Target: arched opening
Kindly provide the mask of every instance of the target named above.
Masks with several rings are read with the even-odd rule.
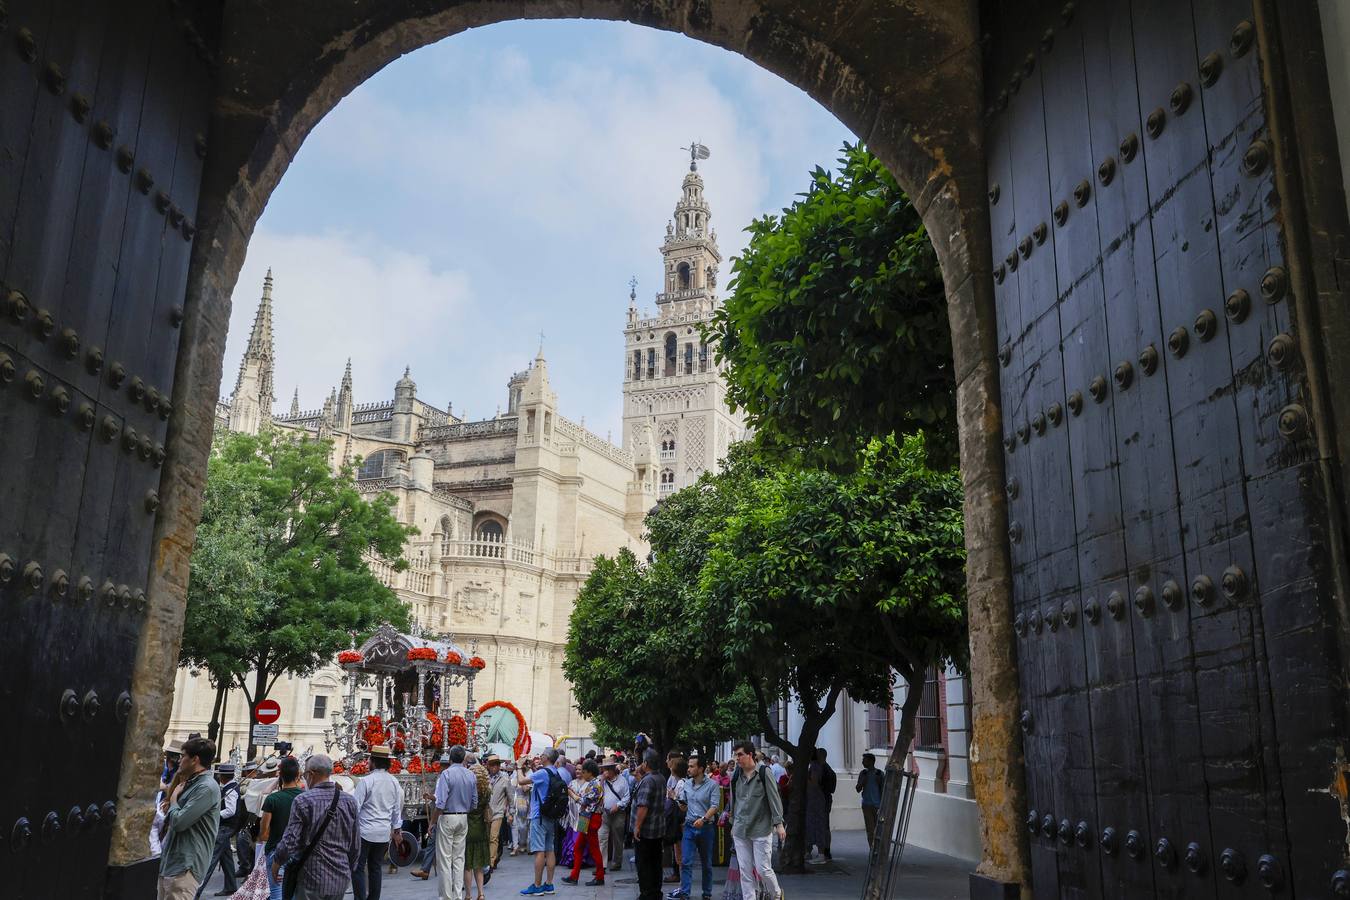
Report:
[[[678,349],[677,348],[677,336],[673,333],[666,333],[664,340],[664,369],[663,373],[664,377],[670,377],[676,375]]]
[[[994,373],[980,353],[988,345],[992,311],[983,278],[968,276],[987,269],[986,224],[975,122],[981,107],[975,23],[936,2],[889,7],[871,17],[866,40],[829,9],[772,14],[774,40],[764,41],[763,21],[746,19],[743,6],[728,0],[713,0],[696,16],[675,7],[655,9],[639,0],[619,0],[602,14],[671,30],[736,51],[810,93],[873,148],[909,192],[926,219],[960,310],[964,346],[956,347],[957,367],[969,380],[968,401],[990,394]],[[203,197],[185,330],[193,340],[178,368],[184,377],[174,393],[178,410],[196,404],[195,417],[209,415],[204,397],[214,396],[219,380],[219,342],[224,332],[223,316],[249,236],[265,203],[313,126],[344,96],[388,62],[413,49],[465,29],[517,17],[549,16],[555,7],[535,0],[523,0],[492,7],[445,1],[417,7],[383,3],[376,14],[362,8],[326,10],[324,26],[295,33],[286,53],[266,54],[260,48],[230,57],[242,70],[261,65],[266,77],[250,79],[247,72],[229,72],[223,81],[253,85],[249,111],[238,111],[213,123],[212,144],[225,149],[207,160],[209,190]],[[985,446],[966,457],[989,468],[970,496],[997,507],[993,485],[1000,484],[997,435],[989,434]],[[996,572],[997,567],[977,565],[987,556],[996,557],[1000,522],[989,525],[988,540],[974,542],[971,569]],[[173,469],[189,479],[203,467],[205,445],[171,456]],[[267,24],[244,16],[232,20],[227,40],[243,46]],[[198,513],[195,500],[173,497],[164,514],[190,523]],[[634,375],[657,376],[657,349],[648,347],[645,360],[634,357]],[[981,747],[994,772],[1011,753],[992,740]],[[872,44],[877,34],[892,36],[889,52],[878,57]],[[689,270],[675,275],[681,290],[691,289],[697,279]],[[666,372],[676,373],[675,347],[666,347]],[[674,471],[662,471],[662,490],[674,490]],[[708,348],[700,346],[698,368],[708,370]],[[937,104],[945,116],[930,114]]]
[[[397,470],[398,466],[406,460],[406,456],[403,452],[395,450],[380,450],[371,454],[363,460],[357,474],[358,480],[378,479],[392,476]]]
[[[683,262],[678,265],[676,274],[677,278],[676,289],[682,291],[690,290],[692,286],[691,275],[691,268],[688,262]]]

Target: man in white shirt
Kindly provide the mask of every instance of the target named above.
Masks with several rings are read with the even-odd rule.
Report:
[[[382,889],[382,871],[390,840],[401,846],[403,792],[402,787],[389,771],[391,760],[390,748],[384,744],[371,747],[369,757],[370,773],[359,779],[353,793],[358,809],[358,828],[361,840],[361,847],[356,868],[352,878],[353,892],[356,900],[380,900]]]
[[[631,797],[631,788],[626,777],[620,773],[620,763],[616,756],[610,756],[601,765],[601,784],[603,811],[599,840],[601,851],[607,858],[605,862],[605,870],[620,871],[622,862],[626,827]]]
[[[769,767],[775,784],[778,784],[786,773],[786,769],[781,764],[777,755],[770,756],[770,763]]]

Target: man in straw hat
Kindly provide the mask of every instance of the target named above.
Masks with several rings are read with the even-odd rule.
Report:
[[[623,858],[625,835],[631,798],[631,788],[626,778],[621,775],[621,763],[617,756],[611,755],[601,763],[601,784],[603,811],[599,839],[601,851],[606,857],[606,868],[612,871],[620,871]]]
[[[501,858],[501,837],[508,811],[512,805],[513,779],[502,771],[502,760],[496,753],[488,755],[484,761],[489,776],[490,792],[489,807],[492,819],[489,829],[490,853],[491,867],[495,869]]]
[[[402,815],[403,789],[389,771],[392,760],[390,748],[384,744],[370,747],[369,756],[370,773],[359,780],[353,793],[357,806],[361,848],[352,881],[353,892],[357,900],[379,900],[382,892],[382,868],[391,840],[397,845],[402,843]]]

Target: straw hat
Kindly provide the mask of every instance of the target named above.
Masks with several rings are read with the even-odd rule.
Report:
[[[387,745],[375,745],[370,747],[369,754],[371,758],[388,759],[391,757],[391,748]]]

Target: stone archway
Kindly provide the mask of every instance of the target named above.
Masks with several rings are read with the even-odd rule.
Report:
[[[944,272],[951,311],[966,494],[972,637],[981,665],[973,682],[980,761],[972,777],[982,804],[986,873],[1000,880],[1021,881],[1025,851],[1015,832],[1020,821],[1020,743],[1015,729],[1016,687],[1008,649],[1012,641],[996,365],[984,168],[981,152],[982,62],[973,7],[934,0],[882,6],[734,0],[656,3],[647,0],[471,2],[383,2],[360,0],[296,23],[259,4],[230,5],[220,44],[220,72],[188,290],[189,297],[175,398],[183,413],[165,478],[174,486],[165,492],[154,599],[161,638],[177,638],[192,530],[210,436],[209,413],[217,399],[231,294],[255,222],[307,134],[346,94],[398,56],[472,27],[513,19],[575,17],[620,20],[672,31],[737,52],[800,88],[829,109],[882,159],[906,189],[926,223]],[[148,690],[172,668],[177,639],[147,641],[137,669]],[[130,778],[136,761],[150,758],[166,723],[145,715],[138,747],[129,750],[122,796],[137,793]],[[137,823],[126,828],[120,859],[132,858]]]
[[[292,7],[260,0],[203,0],[199,3],[9,0],[0,68],[0,243],[6,262],[0,339],[0,595],[13,618],[0,678],[25,699],[24,735],[45,751],[0,801],[14,862],[10,885],[20,897],[91,893],[110,859],[106,896],[144,896],[147,815],[177,661],[188,572],[217,398],[232,289],[256,220],[308,132],[347,92],[399,55],[467,28],[515,18],[585,17],[624,20],[673,31],[735,51],[808,92],[873,148],[911,194],[931,234],[946,278],[956,367],[966,514],[975,721],[972,779],[982,812],[985,875],[1058,893],[1113,897],[1107,867],[1163,894],[1218,893],[1221,875],[1250,893],[1265,879],[1311,896],[1350,885],[1350,846],[1339,833],[1350,775],[1346,661],[1350,659],[1345,483],[1350,482],[1350,322],[1344,249],[1350,241],[1320,26],[1314,5],[1248,0],[1118,0],[1096,3],[905,0],[369,0]],[[1265,470],[1231,467],[1224,488],[1253,495],[1252,514],[1182,513],[1195,496],[1178,490],[1159,507],[1208,584],[1160,577],[1156,596],[1131,584],[1139,625],[1121,596],[1108,602],[1124,710],[1162,694],[1226,698],[1226,652],[1255,674],[1246,690],[1294,729],[1262,734],[1259,755],[1236,739],[1169,780],[1140,786],[1108,768],[1081,768],[1083,742],[1064,711],[1093,697],[1058,688],[1082,669],[1040,630],[1043,593],[1058,601],[1099,585],[1059,562],[1092,549],[1088,531],[1037,506],[1043,473],[1071,495],[1089,475],[1049,452],[1078,383],[1104,404],[1090,422],[1125,421],[1120,440],[1134,451],[1135,420],[1159,435],[1205,418],[1144,397],[1132,360],[1157,392],[1183,354],[1186,368],[1206,357],[1156,328],[1128,278],[1102,293],[1140,326],[1107,366],[1055,329],[1013,319],[1008,309],[1056,315],[1120,244],[1098,246],[1074,225],[1104,214],[1128,186],[1149,192],[1126,230],[1148,221],[1158,250],[1142,271],[1169,292],[1167,328],[1184,319],[1201,344],[1239,324],[1245,365],[1209,385],[1176,368],[1177,383],[1205,403],[1246,396],[1241,421]],[[1092,103],[1111,112],[1110,149],[1134,132],[1143,150],[1129,173],[1081,150],[1083,72],[1107,59],[1132,75],[1094,69]],[[1125,810],[1110,821],[1136,833],[1128,858],[1095,843],[1089,816],[1125,791],[1137,811],[1161,796],[1184,829]],[[1031,552],[1009,521],[1004,469],[1014,450],[1028,475],[1019,502],[1058,542]],[[1160,267],[1212,243],[1228,262],[1217,304],[1210,297],[1220,279],[1195,279],[1181,292]],[[1293,826],[1271,842],[1225,772],[1276,772],[1265,821]],[[1020,720],[1034,734],[1026,770],[1044,803],[1038,836],[1026,836]],[[1247,570],[1195,540],[1199,524],[1221,525],[1226,547],[1256,547]],[[1192,172],[1262,185],[1246,192],[1171,191]],[[1166,664],[1139,676],[1123,628],[1145,637]],[[1201,127],[1210,95],[1216,111],[1240,109],[1243,130],[1218,128],[1212,145]],[[1230,196],[1257,197],[1271,209],[1235,223]],[[1223,620],[1255,623],[1213,654],[1186,641],[1224,644]],[[1086,630],[1092,597],[1051,621]],[[1244,227],[1256,228],[1262,255],[1233,252]],[[1235,287],[1232,312],[1191,317],[1191,300],[1224,309]],[[1058,247],[1089,275],[1053,271]],[[1190,618],[1178,585],[1190,585],[1204,611]],[[1040,358],[1065,373],[1058,381],[1036,378]],[[1153,580],[1152,563],[1110,577]],[[1175,164],[1173,180],[1154,172],[1148,156]],[[1015,600],[1032,628],[1014,636]],[[1153,765],[1166,772],[1168,747],[1154,747]],[[1009,540],[1023,546],[1013,581]],[[1222,857],[1221,829],[1241,839]],[[1121,463],[1108,450],[1093,477]],[[1170,842],[1145,852],[1150,829]],[[1235,603],[1211,609],[1217,586]],[[1092,35],[1112,52],[1084,51]]]

